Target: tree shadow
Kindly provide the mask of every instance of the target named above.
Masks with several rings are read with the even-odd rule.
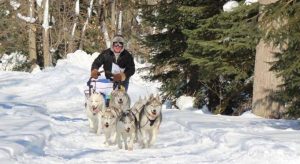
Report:
[[[32,153],[38,156],[45,156],[45,154],[44,149],[43,151],[44,146],[36,145],[32,142],[24,140],[19,140],[15,141],[16,143],[21,145],[26,148],[28,152]]]
[[[63,116],[52,116],[51,118],[55,119],[53,120],[61,121],[72,122],[83,121],[87,121],[87,119],[81,118],[71,118]]]
[[[256,121],[251,121],[250,124],[255,126],[260,125],[260,126],[265,125],[263,126],[271,127],[276,129],[285,130],[289,129],[296,130],[300,130],[300,121],[298,120],[286,120],[282,119],[278,120],[271,119],[267,119],[263,121],[262,120]]]
[[[65,155],[61,157],[68,160],[74,159],[78,159],[81,158],[86,155],[91,154],[101,154],[99,153],[104,152],[104,150],[94,149],[87,149],[89,150],[85,150],[71,155]]]

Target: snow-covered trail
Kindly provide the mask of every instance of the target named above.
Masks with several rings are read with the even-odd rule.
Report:
[[[65,60],[60,61],[56,67],[47,69],[42,72],[35,74],[16,72],[0,72],[0,163],[25,163],[36,164],[45,163],[49,164],[68,163],[156,163],[229,163],[242,164],[262,163],[279,164],[284,163],[295,164],[300,162],[300,126],[299,121],[275,120],[269,120],[256,117],[249,113],[238,117],[203,114],[200,109],[196,111],[186,110],[181,111],[174,109],[163,109],[163,121],[156,144],[148,149],[142,149],[136,144],[133,151],[120,150],[115,146],[108,147],[103,144],[104,137],[89,132],[87,118],[84,112],[84,99],[83,89],[89,74],[89,67],[92,59],[81,52],[77,52]],[[141,96],[145,96],[157,92],[158,84],[144,82],[137,73],[132,77],[129,89],[129,94],[134,102]]]

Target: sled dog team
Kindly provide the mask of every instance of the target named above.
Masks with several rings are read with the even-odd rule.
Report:
[[[102,94],[95,92],[91,93],[90,97],[88,97],[86,104],[86,111],[89,123],[90,131],[98,134],[104,134],[105,138],[104,144],[109,145],[113,145],[117,144],[120,149],[122,149],[124,144],[125,150],[133,150],[133,146],[136,141],[141,144],[142,148],[147,148],[155,143],[158,133],[159,129],[162,119],[162,115],[161,111],[162,107],[162,104],[158,95],[156,96],[151,95],[147,98],[143,99],[140,98],[130,109],[130,98],[128,94],[122,89],[117,89],[112,91],[111,96],[110,102],[107,108]]]

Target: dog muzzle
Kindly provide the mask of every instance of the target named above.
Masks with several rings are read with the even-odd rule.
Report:
[[[130,128],[126,128],[128,129],[124,130],[128,133],[130,132]]]
[[[157,112],[155,111],[151,111],[151,114],[155,116],[156,116]]]
[[[92,112],[94,115],[98,113],[100,110],[96,107],[97,108],[92,108]]]

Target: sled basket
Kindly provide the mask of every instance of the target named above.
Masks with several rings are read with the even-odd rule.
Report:
[[[111,93],[113,89],[113,82],[112,82],[108,79],[98,79],[94,80],[91,80],[90,85],[91,86],[87,86],[91,88],[90,89],[84,90],[85,97],[88,98],[90,95],[91,94],[90,91],[93,92],[94,92],[94,91],[102,94],[106,96],[109,96]]]

